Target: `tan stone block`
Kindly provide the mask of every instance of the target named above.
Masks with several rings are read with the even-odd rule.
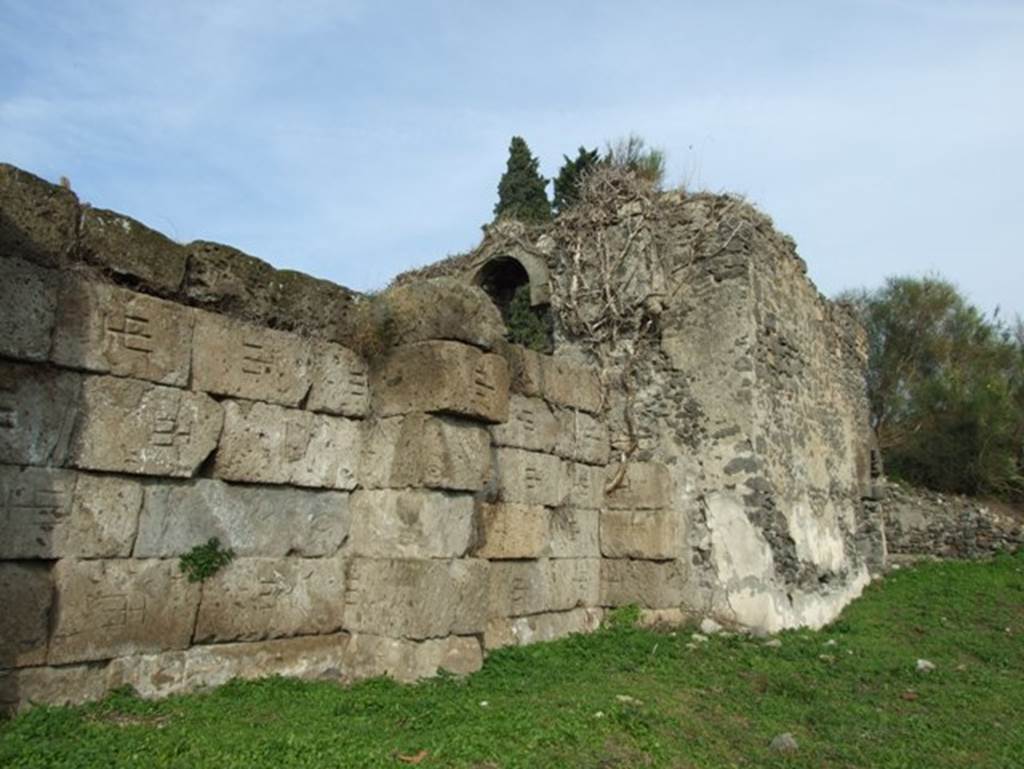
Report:
[[[556,611],[581,607],[599,606],[601,577],[600,568],[601,560],[596,558],[578,558],[556,559],[552,558],[545,562],[549,593],[547,609]]]
[[[349,494],[344,492],[267,486],[247,486],[225,483],[215,479],[200,478],[184,483],[166,482],[147,486],[134,551],[136,558],[177,557],[214,537],[240,557],[272,557],[292,554],[305,557],[329,556],[335,554],[349,535],[350,527]]]
[[[420,641],[387,638],[378,635],[358,633],[352,636],[346,651],[344,669],[346,678],[353,680],[384,676],[406,683],[435,676],[441,669],[459,675],[466,675],[481,669],[483,662],[483,656],[479,641],[475,638],[454,636]]]
[[[510,399],[509,418],[507,422],[492,426],[491,431],[495,445],[521,448],[541,452],[553,452],[559,437],[559,425],[546,402],[538,398],[529,398],[519,395],[512,395]]]
[[[49,352],[57,302],[58,272],[37,267],[20,259],[0,257],[0,309],[0,355],[21,360],[46,361]]]
[[[411,414],[404,417],[401,430],[398,434],[387,486],[393,487],[422,487],[454,490],[479,491],[491,480],[491,467],[490,436],[485,428],[474,423],[449,417],[439,417],[426,414]]]
[[[342,627],[344,604],[344,580],[345,562],[338,558],[305,559],[291,558],[236,558],[204,582],[196,624],[195,639],[199,643],[262,639],[286,636],[333,633]]]
[[[72,430],[80,410],[81,377],[77,374],[39,365],[24,365],[0,361],[0,463],[26,465],[63,465],[67,459]]]
[[[52,582],[49,565],[7,562],[0,564],[0,667],[20,667],[44,664],[46,657],[49,612],[51,607]]]
[[[688,576],[686,561],[678,560],[659,562],[624,559],[606,559],[601,559],[601,606],[622,606],[633,604],[646,608],[668,608],[679,607],[683,602]]]
[[[563,506],[550,510],[548,553],[552,558],[600,558],[599,535],[599,520],[600,510]]]
[[[359,633],[383,634],[388,637],[417,639],[483,632],[487,614],[488,562],[481,559],[431,560],[395,560],[352,558],[348,570],[345,618],[346,628]]]
[[[197,310],[193,346],[193,388],[202,391],[295,407],[303,400],[310,388],[311,344],[308,339],[286,332],[253,325],[221,315]]]
[[[142,499],[142,485],[136,481],[112,476],[96,476],[62,469],[0,466],[0,558],[123,557],[130,555]]]
[[[0,256],[18,256],[28,261],[47,266],[60,266],[64,264],[75,240],[79,217],[79,205],[76,196],[69,190],[53,184],[11,165],[0,163]]]
[[[54,665],[111,658],[124,655],[186,648],[190,642],[199,595],[199,585],[187,582],[176,561],[144,560],[120,560],[90,561],[63,559],[54,566],[53,573],[56,595],[54,628],[49,647],[48,663]]]
[[[376,418],[366,420],[360,423],[360,434],[361,450],[359,466],[359,485],[364,488],[373,489],[388,488],[391,484],[391,475],[394,465],[395,453],[404,422],[403,415],[380,419]]]
[[[481,288],[451,277],[442,277],[416,281],[390,288],[376,298],[386,307],[392,337],[401,344],[432,340],[456,340],[489,350],[503,341],[506,331],[500,312],[491,299]]]
[[[600,412],[603,404],[603,392],[599,377],[594,367],[560,356],[540,356],[543,393],[544,398],[555,405],[578,409],[595,414]]]
[[[578,462],[596,465],[605,465],[609,462],[610,445],[608,429],[604,423],[581,411],[574,409],[560,409],[555,413],[558,425],[557,442],[553,452],[562,458]]]
[[[86,206],[82,212],[78,247],[88,261],[99,264],[110,273],[131,278],[133,285],[138,284],[162,294],[174,293],[182,286],[188,255],[185,247],[123,214]]]
[[[658,509],[673,506],[673,484],[668,468],[662,464],[653,462],[629,462],[622,482],[607,495],[607,506],[616,509]],[[609,483],[618,476],[619,464],[612,464],[607,469],[607,476]]]
[[[474,534],[474,501],[471,495],[418,490],[360,490],[352,493],[352,528],[347,550],[351,555],[378,558],[450,558],[463,556],[471,544]]]
[[[685,543],[684,536],[685,532],[682,514],[673,510],[620,510],[608,509],[601,512],[600,540],[602,555],[609,558],[631,558],[661,560],[680,558],[684,557]]]
[[[484,649],[491,650],[508,646],[521,646],[539,642],[555,640],[569,635],[594,632],[599,628],[604,612],[599,608],[578,608],[568,611],[547,613],[515,618],[493,618],[488,621],[484,636]]]
[[[82,417],[77,424],[72,446],[72,465],[84,469],[179,477],[190,477],[217,445],[223,422],[222,407],[206,395],[119,377],[89,377],[82,383]]]
[[[281,639],[250,643],[235,643],[193,647],[185,652],[185,672],[187,689],[194,690],[222,685],[234,678],[250,680],[274,676],[308,679],[327,679],[336,680],[341,677],[350,636],[346,633]]]
[[[361,418],[368,414],[370,405],[369,372],[365,361],[353,351],[336,344],[314,340],[311,349],[312,361],[310,379],[311,384],[306,404],[308,410],[344,416]]]
[[[375,413],[382,416],[420,412],[451,413],[491,422],[502,422],[507,419],[509,382],[507,363],[503,358],[457,342],[437,341],[404,345],[393,349],[383,361],[371,371],[371,388]]]
[[[489,606],[489,617],[509,617],[572,609],[578,606],[593,606],[598,604],[600,580],[599,559],[545,559],[534,561],[495,561],[491,563]]]
[[[510,386],[512,392],[529,397],[543,397],[541,355],[534,351],[518,345],[509,344],[502,348],[502,353],[508,362],[510,371]]]
[[[602,507],[605,503],[605,468],[579,463],[566,463],[566,469],[568,477],[568,493],[567,502],[569,506],[593,509]]]
[[[497,448],[496,453],[498,491],[501,501],[552,506],[560,505],[567,498],[568,488],[566,469],[561,460],[552,455],[511,448]]]
[[[498,502],[481,504],[479,520],[479,542],[475,552],[478,557],[492,559],[537,558],[546,554],[549,537],[549,510],[543,506]]]
[[[286,408],[269,404],[240,401],[227,401],[223,403],[225,416],[224,432],[214,462],[214,475],[227,480],[282,484],[289,483],[304,486],[343,489],[355,488],[360,449],[360,423],[348,419]]]
[[[0,672],[0,710],[24,712],[36,705],[63,706],[74,706],[102,699],[110,689],[106,665],[85,664],[60,667],[33,667],[10,670],[5,673]]]
[[[59,365],[185,387],[189,381],[193,316],[191,309],[171,302],[110,285],[84,281],[76,274],[65,274],[61,285],[51,359]]]

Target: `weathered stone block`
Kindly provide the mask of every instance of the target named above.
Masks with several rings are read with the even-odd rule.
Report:
[[[457,340],[488,350],[492,349],[504,338],[506,331],[500,312],[488,295],[480,288],[452,278],[437,278],[417,281],[390,289],[379,298],[386,304],[394,338],[402,344],[433,340]]]
[[[571,462],[565,465],[567,475],[568,493],[567,502],[569,506],[594,509],[602,507],[605,503],[605,471],[603,467]]]
[[[193,315],[190,309],[177,304],[109,285],[83,281],[75,274],[65,274],[62,282],[51,359],[59,365],[185,387],[189,380]]]
[[[239,401],[227,401],[223,404],[225,416],[224,431],[214,462],[214,475],[227,480],[282,484],[289,483],[304,486],[343,489],[355,488],[360,449],[360,431],[358,422],[343,418],[285,408],[268,404]]]
[[[484,635],[484,645],[487,651],[508,646],[518,646],[557,639],[573,634],[588,633],[593,632],[599,628],[603,615],[603,610],[599,608],[580,608],[567,611],[549,613],[513,618],[493,618],[489,620]]]
[[[474,535],[474,502],[472,496],[420,490],[361,490],[352,493],[352,525],[349,551],[352,555],[379,558],[459,558],[467,552]]]
[[[63,465],[67,459],[71,434],[80,409],[81,377],[76,374],[38,365],[21,365],[0,361],[0,463],[28,465]]]
[[[332,633],[341,628],[344,608],[344,561],[338,558],[300,559],[293,558],[240,558],[232,561],[204,582],[196,624],[195,639],[199,643],[262,639],[286,636]]]
[[[442,637],[452,634],[471,634],[483,632],[487,614],[488,562],[481,559],[437,560],[385,560],[354,558],[350,561],[347,582],[345,625],[351,631],[385,635],[389,637],[418,639]]]
[[[558,425],[557,442],[553,451],[559,456],[569,460],[596,465],[606,465],[609,459],[610,447],[608,428],[604,423],[585,413],[575,409],[557,410],[556,416]]]
[[[196,479],[190,482],[153,484],[147,487],[134,552],[136,558],[177,557],[214,537],[241,557],[261,556],[270,557],[292,554],[309,557],[329,556],[334,554],[349,535],[350,525],[349,494],[341,492],[277,487],[235,485],[212,479]]]
[[[190,477],[216,446],[223,422],[222,407],[206,395],[147,383],[139,380],[105,376],[86,378],[82,386],[81,405],[82,418],[77,423],[72,445],[72,465],[84,469],[179,477]]]
[[[496,454],[498,489],[501,501],[552,506],[560,505],[567,496],[568,483],[566,469],[561,460],[552,455],[511,448],[498,448]]]
[[[0,563],[0,667],[21,667],[44,664],[46,657],[48,622],[51,605],[52,584],[49,565],[16,563]]]
[[[221,315],[197,310],[193,346],[193,389],[207,392],[296,407],[308,393],[310,385],[311,341],[287,332],[256,326]]]
[[[185,273],[187,258],[187,250],[162,234],[124,215],[111,211],[88,207],[83,212],[81,223],[80,248],[87,260],[100,265],[109,272],[127,277],[157,292],[166,295],[175,292],[181,287]]]
[[[186,648],[190,643],[199,595],[199,585],[188,582],[175,561],[145,560],[112,560],[90,561],[63,559],[53,567],[56,596],[54,628],[49,647],[48,664],[55,665],[111,658],[124,655]]]
[[[550,510],[548,553],[552,558],[596,558],[600,556],[599,539],[599,510],[562,506]]]
[[[601,512],[600,539],[602,555],[609,558],[629,558],[665,560],[685,557],[684,525],[682,515],[675,510],[619,510],[609,509]]]
[[[489,601],[489,617],[509,617],[572,609],[578,606],[594,606],[598,604],[600,581],[599,559],[546,559],[534,561],[493,561],[491,565]]]
[[[78,218],[78,200],[70,190],[48,183],[42,179],[8,164],[0,164],[0,255],[18,257],[44,266],[61,267],[74,242]]]
[[[367,416],[370,404],[369,373],[365,361],[353,351],[339,345],[313,340],[311,351],[312,361],[310,377],[311,384],[305,408],[313,411],[359,418]]]
[[[546,402],[538,398],[529,398],[519,395],[512,395],[510,399],[509,418],[506,423],[492,426],[491,431],[495,445],[521,448],[541,452],[553,452],[559,439],[559,424]]]
[[[660,562],[623,559],[602,559],[600,563],[601,577],[601,605],[613,607],[634,604],[647,608],[671,608],[680,606],[684,598],[688,573],[685,561],[679,560]]]
[[[437,341],[404,345],[393,349],[383,361],[371,371],[371,386],[374,408],[378,415],[385,416],[418,412],[452,413],[491,422],[502,422],[507,419],[509,382],[507,364],[503,358],[457,342]]]
[[[415,641],[387,638],[377,635],[360,633],[353,635],[346,650],[344,672],[346,679],[353,680],[384,676],[407,683],[437,675],[439,669],[458,675],[467,675],[480,669],[483,663],[483,656],[479,641],[473,637],[451,636],[444,638]]]
[[[83,664],[60,667],[36,667],[15,669],[0,673],[0,712],[25,711],[36,705],[73,706],[101,699],[110,689],[106,665]]]
[[[581,558],[553,559],[546,560],[546,569],[549,597],[549,610],[563,610],[578,607],[591,607],[599,605],[600,593],[600,558]]]
[[[549,537],[549,510],[542,506],[499,502],[495,503],[482,503],[480,507],[479,532],[480,538],[475,553],[478,557],[492,559],[538,558],[546,553]]]
[[[66,470],[46,468],[0,466],[0,557],[13,559],[79,557],[84,558],[129,556],[134,538],[142,496],[142,486],[137,481],[111,476],[98,476]]]
[[[603,393],[600,380],[594,368],[590,366],[559,356],[540,356],[543,395],[546,400],[556,405],[577,409],[596,414],[601,410],[603,403]]]
[[[510,387],[512,392],[529,397],[543,397],[541,355],[534,351],[518,345],[507,344],[501,347],[502,354],[506,359],[509,365],[510,375]]]
[[[629,462],[621,483],[607,495],[607,506],[614,509],[658,509],[672,506],[674,502],[672,480],[668,468],[657,462]],[[620,465],[614,464],[607,468],[607,476],[609,483],[618,476]]]
[[[8,258],[0,261],[2,276],[0,283],[0,346],[0,355],[22,360],[45,361],[49,352],[57,302],[58,272],[40,268],[17,258]]]
[[[391,474],[394,466],[395,454],[404,422],[404,416],[396,416],[382,419],[374,418],[360,422],[360,442],[359,483],[363,488],[376,489],[391,487]]]

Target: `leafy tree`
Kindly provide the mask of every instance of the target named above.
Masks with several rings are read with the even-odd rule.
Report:
[[[556,213],[560,213],[578,201],[580,193],[580,184],[586,174],[601,162],[600,155],[597,149],[587,150],[580,145],[576,159],[570,159],[567,155],[563,156],[565,161],[554,181],[554,198],[553,205]]]
[[[634,134],[608,144],[604,161],[613,166],[627,169],[632,171],[640,177],[659,187],[663,184],[665,173],[665,155],[662,150],[648,147],[644,139]]]
[[[853,304],[867,330],[869,345],[868,390],[872,423],[890,475],[942,491],[993,494],[1007,498],[1024,498],[1024,333],[999,322],[997,316],[989,320],[960,295],[954,286],[939,278],[892,278],[878,291],[849,292],[839,298]]]
[[[549,221],[552,215],[550,202],[546,193],[547,180],[539,174],[539,162],[532,154],[524,139],[515,135],[511,141],[506,171],[501,178],[498,185],[499,199],[494,209],[495,216],[509,216],[524,222],[536,223]]]

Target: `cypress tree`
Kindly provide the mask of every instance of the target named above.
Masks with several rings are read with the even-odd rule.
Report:
[[[527,144],[521,137],[516,136],[511,139],[507,168],[498,185],[499,200],[494,209],[495,216],[509,216],[524,222],[545,222],[551,219],[551,205],[546,194],[547,180],[538,172],[539,160],[533,157]]]
[[[597,149],[587,151],[582,145],[575,159],[571,159],[567,156],[563,156],[565,161],[554,181],[554,208],[557,213],[561,213],[579,200],[580,185],[584,176],[600,162],[600,156]]]

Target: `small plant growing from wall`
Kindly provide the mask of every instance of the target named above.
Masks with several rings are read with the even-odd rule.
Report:
[[[212,537],[204,544],[196,546],[180,557],[179,566],[190,582],[202,582],[211,577],[234,558],[234,552],[230,549],[223,549],[218,538]]]

